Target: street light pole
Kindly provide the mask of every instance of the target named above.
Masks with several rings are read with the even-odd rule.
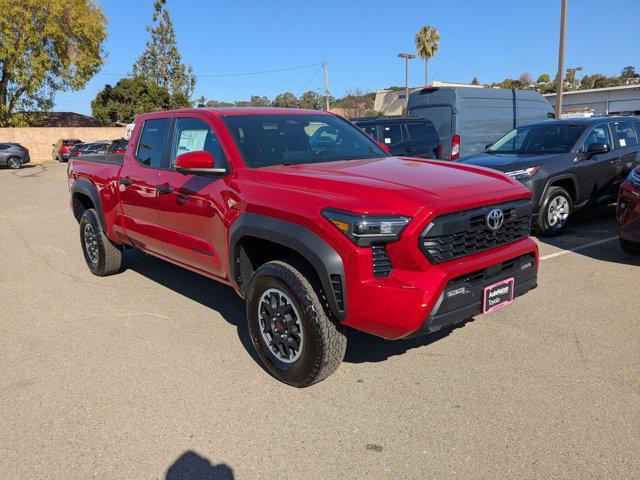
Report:
[[[408,113],[409,90],[408,87],[408,61],[416,56],[411,54],[406,53],[399,53],[397,57],[405,59],[405,114]]]
[[[559,51],[558,64],[557,83],[556,106],[556,118],[560,119],[562,111],[562,101],[564,77],[564,55],[566,22],[567,0],[561,0],[561,19],[560,30]]]

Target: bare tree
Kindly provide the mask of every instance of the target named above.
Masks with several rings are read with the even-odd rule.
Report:
[[[532,83],[532,79],[531,75],[527,72],[523,72],[519,77],[519,81],[522,86],[527,86],[531,84]]]
[[[364,91],[361,87],[357,87],[355,88],[346,90],[344,97],[334,102],[334,106],[344,109],[350,117],[360,117],[364,116],[373,110],[374,99],[375,95],[372,93]]]

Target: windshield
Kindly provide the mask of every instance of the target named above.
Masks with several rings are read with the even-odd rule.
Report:
[[[259,168],[273,165],[304,164],[343,160],[361,159],[375,157],[383,157],[387,154],[374,142],[357,128],[338,117],[327,115],[301,114],[266,114],[264,115],[235,115],[223,117],[223,120],[231,132],[240,150],[246,165],[252,168]]]
[[[543,154],[550,153],[565,153],[570,151],[584,130],[584,125],[553,124],[551,125],[541,125],[523,126],[511,131],[487,149],[487,153],[510,153],[514,154],[521,153]]]

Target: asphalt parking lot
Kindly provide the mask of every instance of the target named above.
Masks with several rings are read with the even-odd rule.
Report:
[[[392,342],[357,333],[351,334],[344,364],[329,379],[304,390],[291,388],[273,379],[257,364],[244,323],[244,304],[230,288],[142,254],[127,252],[125,272],[108,278],[92,277],[83,261],[76,224],[68,208],[65,165],[47,164],[16,171],[0,170],[0,479],[102,478],[106,479],[383,478],[640,478],[640,296],[640,259],[625,254],[617,244],[613,206],[579,213],[566,236],[538,241],[542,257],[538,288],[507,307],[437,336]]]

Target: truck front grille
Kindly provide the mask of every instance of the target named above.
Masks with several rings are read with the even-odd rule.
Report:
[[[438,216],[432,221],[422,234],[420,240],[420,247],[429,260],[433,263],[439,263],[451,260],[506,244],[529,236],[531,227],[531,202],[525,199],[496,205],[492,205],[466,211]],[[495,209],[501,209],[504,215],[504,223],[499,229],[493,230],[488,227],[486,221],[487,214]]]

